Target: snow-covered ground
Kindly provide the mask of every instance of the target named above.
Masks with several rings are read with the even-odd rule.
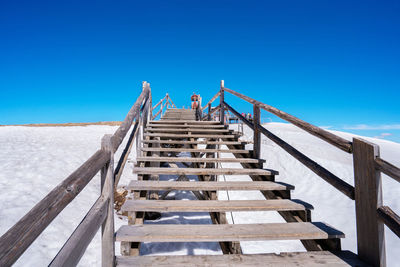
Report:
[[[101,137],[107,133],[112,133],[118,128],[113,126],[64,127],[8,127],[0,127],[0,199],[0,236],[4,233],[50,191],[80,165],[100,147]],[[356,250],[354,203],[270,141],[262,136],[262,158],[267,159],[263,167],[274,169],[281,173],[275,180],[296,185],[291,197],[304,200],[314,206],[312,213],[313,220],[325,222],[344,232],[347,237],[341,241],[343,249]],[[49,263],[99,196],[99,176],[97,175],[80,194],[49,226],[17,262],[15,266],[43,266]],[[289,124],[277,123],[268,123],[265,127],[349,183],[353,185],[352,156]],[[142,254],[221,254],[219,247],[216,243],[205,244],[197,243],[173,243],[166,250],[158,244],[143,244]],[[296,241],[273,241],[269,242],[242,242],[243,252],[248,253],[291,251],[304,251],[302,245]],[[227,213],[228,220],[238,223],[277,222],[283,221],[276,212],[236,212],[232,214]],[[383,188],[384,204],[390,206],[395,212],[400,213],[400,202],[397,198],[400,192],[399,184],[383,174]],[[164,215],[161,219],[151,223],[211,223],[208,214],[191,214],[173,213]],[[381,157],[400,167],[400,144],[379,139],[365,138],[381,146]],[[100,237],[98,233],[80,262],[80,266],[100,266]],[[400,256],[397,252],[400,245],[400,240],[386,228],[386,238],[388,266],[396,266]],[[259,192],[234,192],[229,192],[229,199],[264,199]],[[133,166],[130,162],[126,167],[120,185],[127,184],[129,180],[137,178],[131,172]],[[170,193],[169,197],[194,199],[190,192]],[[220,180],[251,180],[244,176],[220,176]],[[243,139],[252,139],[252,131],[245,127],[245,135]],[[115,216],[116,229],[126,222]],[[349,140],[353,135],[340,132],[333,132]],[[219,192],[220,199],[228,198],[227,192]],[[234,164],[223,164],[224,167],[240,167]],[[134,160],[136,152],[132,151],[129,159]],[[173,179],[168,176],[164,176],[160,179]],[[122,152],[117,151],[116,160]]]

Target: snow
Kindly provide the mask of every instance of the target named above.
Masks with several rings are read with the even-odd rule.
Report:
[[[0,193],[0,236],[4,233],[49,192],[79,166],[100,147],[100,140],[104,134],[114,133],[117,127],[110,126],[62,127],[27,127],[8,126],[0,128]],[[342,241],[342,248],[356,252],[356,240],[354,202],[313,173],[292,157],[263,136],[261,156],[266,160],[264,167],[274,169],[280,172],[276,180],[295,185],[296,189],[292,193],[292,198],[306,201],[314,206],[312,213],[313,221],[323,221],[344,232],[346,236]],[[48,265],[101,193],[98,174],[93,179],[71,204],[65,208],[16,263],[15,266],[39,266]],[[289,124],[277,123],[267,123],[265,127],[347,182],[353,184],[352,156]],[[141,251],[143,255],[154,254],[158,255],[169,254],[221,254],[218,243],[171,243],[167,246],[157,243],[144,243]],[[305,251],[300,241],[272,241],[258,242],[241,242],[244,253],[278,252],[285,251]],[[275,212],[236,212],[227,214],[228,221],[237,223],[283,222],[282,218]],[[207,213],[170,213],[163,215],[161,219],[149,223],[212,223]],[[400,191],[400,187],[397,182],[383,175],[383,190],[384,204],[390,206],[395,212],[400,213],[400,202],[396,201]],[[380,139],[364,138],[379,145],[384,159],[400,167],[400,144]],[[80,261],[80,266],[99,266],[101,249],[99,232]],[[400,255],[395,251],[400,245],[400,241],[389,229],[385,229],[388,266],[394,266],[400,259]],[[220,199],[263,199],[261,192],[252,192],[223,191],[218,193]],[[121,180],[120,185],[126,184],[132,179],[137,179],[131,172],[136,153],[133,149]],[[195,199],[191,192],[171,192],[167,198],[186,199]],[[251,180],[245,176],[219,176],[220,180]],[[115,215],[115,229],[127,222]],[[244,139],[252,140],[252,131],[245,127]],[[332,132],[350,140],[354,135],[341,132]],[[241,167],[235,163],[222,165],[226,167]],[[171,176],[163,176],[159,179],[167,180],[175,178]],[[114,158],[118,159],[124,142]],[[119,253],[118,242],[115,252]],[[229,153],[222,156],[233,157]],[[235,130],[237,125],[231,125]]]

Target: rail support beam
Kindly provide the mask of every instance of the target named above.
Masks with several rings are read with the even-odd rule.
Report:
[[[359,138],[353,138],[353,156],[355,187],[355,201],[356,217],[358,254],[360,259],[373,266],[386,266],[385,247],[384,224],[378,219],[377,210],[382,204],[382,185],[380,172],[375,169],[375,158],[379,156],[379,146],[376,145]]]

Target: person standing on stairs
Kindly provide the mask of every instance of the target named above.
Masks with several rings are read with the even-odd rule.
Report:
[[[194,109],[195,111],[196,116],[196,120],[201,120],[201,99],[200,95],[198,95],[193,92],[192,96],[191,97],[191,109]]]

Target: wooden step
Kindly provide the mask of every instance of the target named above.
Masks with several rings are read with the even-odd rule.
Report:
[[[261,163],[266,161],[261,159],[243,158],[205,158],[183,157],[139,157],[135,159],[138,162],[200,162],[205,163],[203,162],[212,163],[222,162],[229,163]]]
[[[205,144],[224,145],[242,145],[246,144],[246,142],[236,141],[219,141],[199,140],[190,141],[172,140],[143,140],[140,142],[144,143],[161,144],[186,145],[187,144]]]
[[[137,212],[141,211],[162,212],[227,212],[250,211],[303,211],[313,209],[311,205],[307,203],[299,201],[286,199],[272,199],[270,200],[127,200],[123,205],[121,209],[123,211],[133,211]]]
[[[203,149],[183,148],[152,148],[154,147],[147,148],[145,147],[140,149],[143,151],[148,152],[154,151],[157,152],[190,152],[209,153],[218,153],[216,152],[223,153],[233,153],[244,154],[248,154],[252,151],[246,150],[226,149]]]
[[[236,254],[214,255],[190,255],[134,256],[116,256],[116,265],[121,267],[140,266],[170,266],[179,267],[194,266],[223,267],[227,266],[234,267],[245,266],[249,267],[274,266],[278,267],[282,266],[291,267],[299,266],[316,267],[323,267],[327,266],[344,267],[352,266],[363,267],[369,266],[359,260],[357,255],[349,251],[311,251],[307,252],[294,252],[275,254],[276,253],[260,254]]]
[[[345,234],[337,230],[326,224],[319,222],[300,222],[298,223],[279,223],[257,224],[211,224],[207,225],[193,224],[184,225],[182,224],[168,225],[164,224],[124,225],[116,232],[116,241],[135,242],[218,242],[241,241],[285,240],[301,240],[320,239],[345,238]]]
[[[221,182],[215,181],[211,182],[189,181],[168,181],[132,180],[127,187],[128,190],[143,191],[159,191],[168,190],[191,191],[217,191],[221,190],[234,191],[277,191],[294,190],[295,186],[279,182],[263,181],[235,181]]]
[[[231,168],[173,168],[143,167],[139,167],[137,168],[133,168],[133,173],[137,174],[150,175],[163,175],[161,174],[170,175],[262,175],[269,176],[278,174],[278,172],[276,171],[261,169],[253,169]]]
[[[219,121],[202,121],[184,120],[171,120],[167,121],[155,120],[151,120],[153,121],[149,121],[149,123],[154,124],[183,124],[188,123],[198,125],[206,125],[208,124],[219,125],[217,124],[222,125]]]
[[[147,132],[159,132],[166,133],[173,132],[180,133],[184,132],[201,133],[228,133],[232,131],[228,129],[212,129],[192,128],[182,128],[178,126],[179,127],[175,129],[171,128],[163,129],[162,127],[161,129],[157,128],[151,128],[149,127],[144,130]]]
[[[217,129],[222,128],[222,129],[227,127],[224,125],[218,124],[212,125],[214,124],[207,125],[203,125],[189,124],[185,125],[179,124],[147,124],[147,127],[156,128],[185,128],[183,129],[190,128],[197,128],[208,129],[212,129],[216,128]]]
[[[235,135],[227,135],[207,134],[182,134],[162,133],[144,133],[144,136],[154,137],[158,137],[177,138],[211,138],[215,139],[218,138],[225,139],[238,137]]]

